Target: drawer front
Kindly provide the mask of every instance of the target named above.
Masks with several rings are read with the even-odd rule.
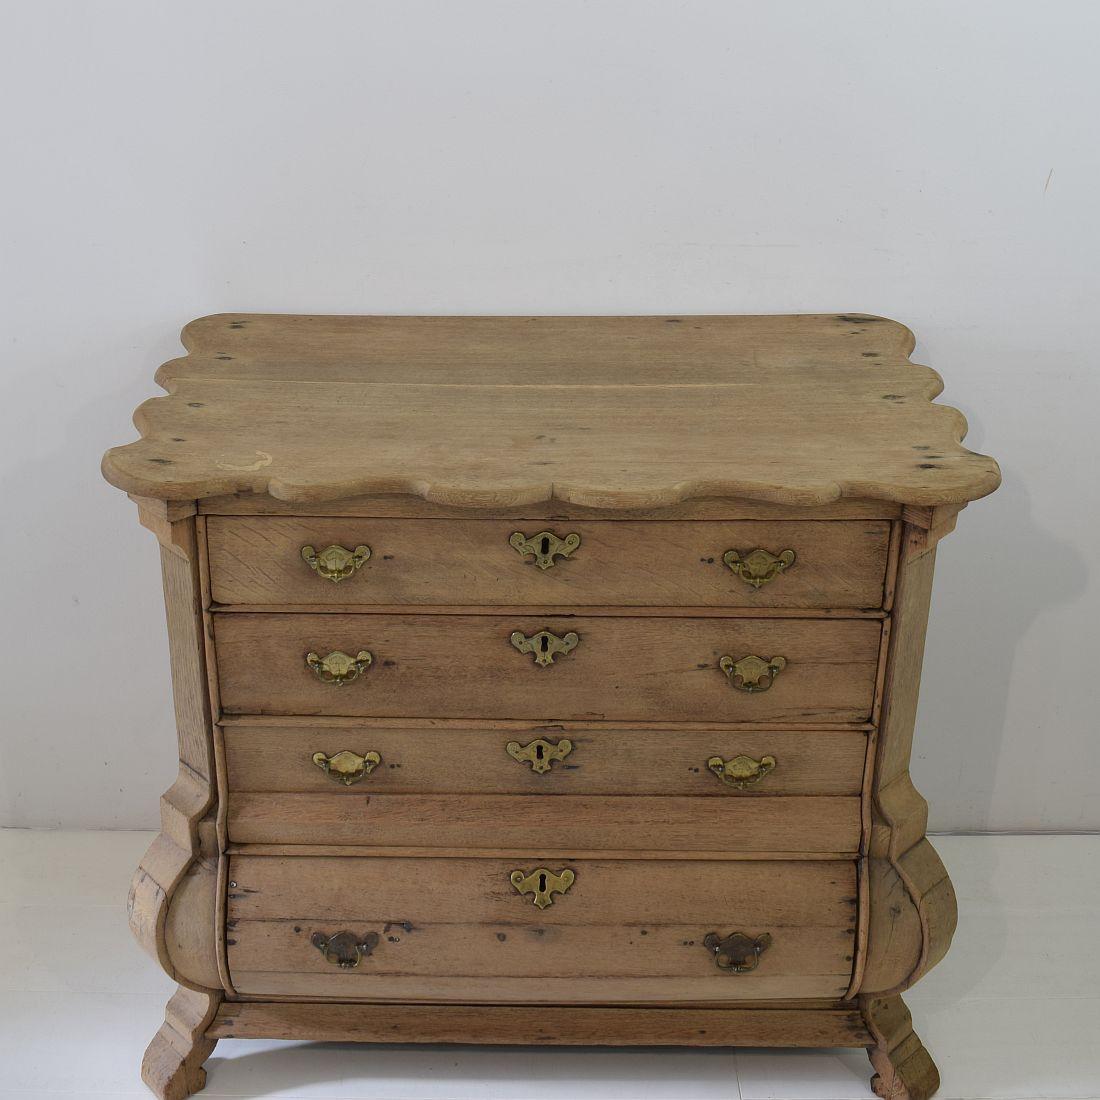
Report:
[[[861,791],[867,739],[862,731],[701,732],[688,730],[604,729],[535,726],[526,730],[370,728],[350,722],[342,725],[277,727],[227,724],[223,729],[228,789],[234,793],[278,792],[312,794],[503,794],[682,795],[757,799],[775,794],[856,795]]]
[[[227,958],[233,984],[241,995],[376,1000],[541,1003],[711,1001],[840,997],[846,991],[853,969],[857,898],[855,864],[846,861],[544,860],[535,851],[528,860],[233,856],[229,865]],[[538,871],[546,871],[548,894],[538,895]]]
[[[228,798],[228,837],[234,843],[440,847],[493,850],[547,846],[575,850],[669,852],[744,852],[782,854],[856,854],[861,834],[859,797],[795,796],[746,799],[694,798],[687,796],[642,796],[636,797],[563,795],[544,799],[528,795],[442,794],[438,795],[235,793]]]
[[[838,620],[508,616],[228,613],[214,616],[221,707],[228,713],[508,719],[745,723],[859,723],[868,720],[872,704],[881,628],[878,620]],[[340,683],[321,681],[345,670],[342,661],[321,663],[332,652],[364,657],[361,672],[352,668]],[[773,680],[746,657],[785,665]],[[721,668],[724,658],[737,663],[728,676]],[[735,681],[755,687],[752,693],[734,686]],[[559,643],[571,651],[553,653]]]
[[[212,599],[221,604],[353,606],[408,604],[431,605],[701,606],[779,608],[876,608],[882,605],[890,523],[882,521],[787,521],[687,522],[345,519],[298,517],[211,517],[207,526]],[[328,546],[369,548],[371,554],[320,559]],[[510,540],[516,534],[534,539],[535,552],[520,552]],[[554,538],[562,540],[568,553],[553,554]],[[302,547],[313,547],[314,565],[303,558]],[[729,550],[738,554],[731,566],[722,559]],[[571,535],[580,539],[575,549],[565,542]],[[745,562],[755,550],[766,554]],[[788,565],[784,550],[795,555]]]

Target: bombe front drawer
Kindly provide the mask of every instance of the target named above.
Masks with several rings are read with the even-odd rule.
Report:
[[[228,965],[234,986],[240,995],[323,999],[537,1003],[719,1001],[841,997],[853,976],[857,903],[856,864],[846,861],[624,860],[543,857],[534,849],[523,859],[232,856],[228,867]]]

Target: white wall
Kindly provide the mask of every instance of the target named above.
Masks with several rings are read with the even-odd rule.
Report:
[[[866,311],[903,319],[920,337],[916,357],[945,375],[947,399],[971,418],[970,444],[1002,461],[1002,491],[970,507],[941,549],[914,771],[940,830],[1100,829],[1097,572],[1100,383],[1094,353],[1100,255],[1098,5],[1078,2],[583,3],[572,1],[355,2],[2,2],[3,219],[1,292],[3,453],[0,825],[147,827],[176,768],[156,546],[127,499],[98,478],[100,452],[134,436],[129,418],[188,318],[216,311],[522,313]]]

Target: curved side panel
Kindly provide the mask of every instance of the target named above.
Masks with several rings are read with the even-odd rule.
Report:
[[[941,860],[926,838],[927,804],[913,786],[908,772],[935,556],[908,526],[902,541],[904,557],[899,569],[894,628],[890,642],[880,733],[872,784],[871,829],[868,850],[868,929],[865,965],[858,992],[881,997],[903,991],[940,960],[948,949],[958,919],[954,892]]]
[[[216,966],[215,891],[217,854],[212,727],[205,671],[197,540],[192,507],[138,499],[140,521],[157,535],[160,544],[180,765],[178,779],[161,799],[161,831],[145,854],[132,881],[128,903],[131,930],[141,946],[181,985],[200,993],[222,992]]]

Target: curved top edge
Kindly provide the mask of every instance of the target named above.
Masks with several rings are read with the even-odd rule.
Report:
[[[555,501],[604,510],[661,508],[700,498],[745,499],[798,507],[825,505],[844,499],[866,499],[921,506],[960,505],[992,493],[1001,481],[996,461],[960,446],[968,428],[961,411],[931,402],[944,388],[937,371],[910,362],[915,334],[901,322],[870,314],[735,315],[530,317],[309,316],[223,313],[199,317],[184,326],[180,337],[189,354],[161,365],[156,380],[172,396],[150,399],[133,416],[143,439],[108,451],[101,462],[105,480],[132,494],[166,500],[191,500],[242,492],[265,494],[286,503],[317,503],[370,494],[405,494],[446,505],[476,509],[503,508]],[[936,414],[934,435],[908,437],[935,440],[937,465],[927,464],[928,477],[898,476],[899,465],[848,470],[843,463],[823,462],[820,469],[751,471],[716,462],[699,478],[667,476],[694,472],[690,464],[665,463],[651,473],[643,465],[635,477],[603,479],[599,460],[590,466],[599,476],[576,480],[577,464],[544,481],[498,467],[487,485],[437,462],[407,461],[380,473],[374,461],[329,471],[324,480],[299,469],[295,455],[288,451],[276,468],[249,462],[220,463],[203,451],[176,465],[161,457],[168,427],[188,415],[178,391],[228,381],[259,386],[257,393],[278,393],[283,386],[359,380],[328,377],[338,354],[345,363],[393,321],[399,326],[387,336],[399,353],[410,330],[446,360],[453,334],[448,329],[505,323],[508,358],[522,360],[528,334],[567,359],[578,329],[610,329],[607,354],[613,361],[616,348],[659,345],[673,364],[683,335],[688,359],[710,356],[728,346],[739,361],[729,381],[592,382],[534,378],[539,387],[614,386],[638,390],[655,385],[730,393],[750,381],[745,371],[755,365],[754,340],[764,340],[770,356],[786,355],[789,326],[796,384],[826,384],[850,371],[861,392],[889,382],[900,390],[886,398],[930,403]],[[195,428],[194,447],[231,446],[236,433],[207,420]],[[379,390],[416,385],[470,390],[495,384],[482,377],[470,382],[380,380]],[[303,378],[300,366],[309,353],[325,354],[332,345],[334,359]],[[201,395],[215,408],[226,391],[218,385]],[[834,437],[841,442],[859,432],[850,419]],[[881,424],[869,442],[886,449],[890,441]],[[484,338],[480,335],[461,352],[480,370],[483,365],[470,351]],[[687,331],[692,324],[715,330],[694,339]],[[918,411],[898,417],[902,429],[914,424]],[[914,369],[912,379],[904,384],[896,372],[902,367]],[[644,324],[644,340],[628,329]],[[783,404],[781,381],[775,404]],[[737,404],[739,395],[720,398]]]

